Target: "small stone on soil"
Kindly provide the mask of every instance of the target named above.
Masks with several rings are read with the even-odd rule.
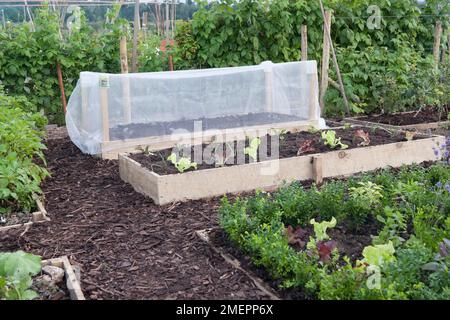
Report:
[[[64,270],[58,267],[54,266],[45,266],[42,268],[42,272],[50,276],[51,281],[55,284],[59,283],[63,280],[64,276]]]

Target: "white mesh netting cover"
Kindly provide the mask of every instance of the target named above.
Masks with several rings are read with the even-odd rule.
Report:
[[[125,74],[111,74],[83,72],[69,100],[66,117],[66,124],[71,140],[86,154],[101,154],[103,142],[169,135],[176,130],[193,131],[194,121],[202,120],[202,131],[263,125],[297,121],[316,120],[319,127],[325,127],[325,122],[320,117],[320,110],[317,95],[318,89],[316,61],[307,61],[274,64],[268,61],[255,66],[164,72]],[[313,115],[309,112],[313,107]]]

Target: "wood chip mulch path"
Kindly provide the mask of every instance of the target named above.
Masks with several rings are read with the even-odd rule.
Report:
[[[137,193],[119,178],[118,161],[107,161],[82,154],[68,138],[47,140],[46,156],[52,177],[44,182],[45,205],[51,219],[50,223],[32,226],[28,231],[14,230],[0,234],[0,251],[13,251],[19,249],[49,258],[68,255],[72,263],[80,267],[83,291],[87,299],[264,299],[268,298],[246,276],[234,269],[195,235],[196,230],[217,226],[217,211],[219,199],[178,203],[162,207],[156,206],[152,201]]]

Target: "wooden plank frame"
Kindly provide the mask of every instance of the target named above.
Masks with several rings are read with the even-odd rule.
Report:
[[[139,152],[138,147],[144,147],[149,146],[150,149],[154,151],[173,147],[181,141],[188,141],[193,145],[212,142],[218,135],[215,129],[210,131],[206,131],[191,133],[184,133],[161,136],[150,137],[110,141],[106,141],[101,144],[102,152],[100,156],[104,159],[118,159],[119,153],[134,153]],[[284,130],[292,132],[306,131],[312,127],[319,127],[320,119],[309,119],[309,120],[278,123],[263,125],[235,128],[219,130],[225,132],[232,140],[236,136],[262,136],[274,130]]]
[[[36,207],[39,209],[35,212],[31,213],[31,219],[29,222],[18,224],[11,225],[0,227],[0,233],[11,229],[21,228],[22,227],[29,228],[32,224],[36,223],[40,223],[49,222],[50,218],[47,216],[47,212],[41,200],[36,200]]]
[[[75,272],[67,256],[62,256],[64,257],[50,259],[42,261],[42,266],[55,266],[63,269],[65,273],[66,285],[68,289],[70,296],[71,300],[85,300],[84,294],[81,289],[80,281],[77,277]]]
[[[399,126],[362,120],[358,117],[350,117],[342,119],[342,123],[348,123],[360,125],[370,127],[381,127],[389,129],[398,130],[414,130],[424,131],[430,129],[434,129],[438,128],[443,125],[450,125],[450,121],[443,121],[437,122],[423,123],[407,125],[403,125]],[[405,114],[405,115],[414,113],[417,111],[411,111],[407,112],[397,113],[401,115]],[[374,115],[377,116],[379,115]]]
[[[374,146],[362,147],[353,149],[332,151],[324,153],[293,157],[276,160],[269,160],[260,162],[194,171],[187,172],[180,174],[160,175],[144,167],[126,154],[119,154],[119,170],[121,179],[132,185],[136,191],[152,198],[157,205],[163,205],[179,201],[193,200],[223,195],[229,193],[237,193],[258,189],[271,190],[280,185],[298,180],[307,180],[314,179],[319,183],[323,178],[349,176],[356,173],[370,171],[389,166],[395,167],[428,161],[437,160],[432,148],[445,142],[445,136],[433,136],[417,140],[400,142]],[[271,174],[264,174],[268,168],[276,168],[275,173]]]

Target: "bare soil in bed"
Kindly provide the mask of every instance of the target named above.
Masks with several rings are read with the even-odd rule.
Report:
[[[437,109],[428,107],[423,109],[418,113],[416,112],[391,114],[375,115],[360,117],[356,118],[359,120],[367,121],[398,126],[410,125],[426,123],[430,123],[448,120],[448,113],[450,106],[445,106],[443,112],[439,113]]]
[[[297,156],[300,145],[306,141],[311,140],[312,150],[300,154],[305,155],[339,150],[339,148],[333,149],[323,143],[320,132],[309,132],[304,131],[296,133],[288,133],[280,139],[279,159]],[[355,138],[355,131],[362,129],[369,134],[370,140],[370,146],[406,141],[404,132],[393,132],[380,128],[350,128],[348,129],[339,129],[335,130],[336,136],[341,138],[341,142],[347,144],[349,149],[358,148],[362,140],[359,138]],[[149,169],[160,175],[174,174],[178,173],[177,168],[165,159],[173,152],[173,149],[164,149],[166,150],[156,151],[150,154],[142,153],[131,154],[130,157],[144,166]],[[243,147],[248,146],[249,142],[248,140],[239,145],[236,141],[227,145],[223,144],[223,149],[232,153],[233,151],[230,147],[231,144],[235,150],[240,150],[242,154]],[[205,157],[203,163],[198,163],[196,170],[201,170],[215,168],[215,164],[211,164],[205,163]],[[270,158],[271,140],[270,136],[266,136],[268,156]],[[191,147],[191,155],[182,155],[194,159],[194,147]],[[245,163],[253,162],[245,155],[246,160]],[[204,150],[209,146],[205,143],[201,149]],[[235,165],[236,161],[227,165]],[[421,139],[421,137],[414,137],[414,139]]]
[[[176,121],[166,122],[138,123],[134,123],[127,125],[121,125],[110,129],[110,140],[120,140],[155,136],[168,135],[172,134],[176,130],[184,130],[188,132],[194,132],[194,123],[200,120],[202,126],[201,130],[224,129],[271,124],[286,122],[298,121],[303,119],[291,115],[272,113],[252,113],[244,115],[225,116],[213,118],[184,119]]]

